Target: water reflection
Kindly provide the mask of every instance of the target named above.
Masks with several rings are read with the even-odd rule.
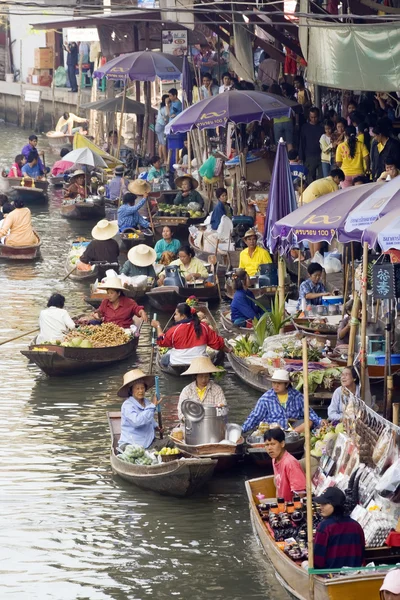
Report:
[[[109,464],[109,435],[105,411],[121,407],[116,395],[124,372],[137,364],[147,370],[150,350],[149,330],[145,328],[135,357],[109,368],[77,377],[48,378],[19,353],[29,342],[29,336],[0,347],[1,373],[0,428],[0,490],[1,598],[23,600],[66,600],[87,599],[140,600],[152,596],[163,598],[174,596],[187,600],[194,594],[197,600],[282,599],[287,598],[264,559],[251,531],[243,481],[251,472],[241,468],[235,474],[216,477],[197,497],[177,500],[143,492],[112,476]],[[87,286],[67,280],[61,283],[69,244],[76,235],[90,235],[90,224],[68,222],[60,217],[61,194],[58,190],[50,196],[49,204],[32,208],[35,227],[42,238],[42,260],[32,264],[18,265],[4,262],[0,264],[1,341],[36,327],[38,315],[55,289],[66,295],[69,313],[77,314],[87,309],[83,299]],[[232,421],[241,422],[259,395],[228,374],[221,382],[229,402]],[[0,126],[3,143],[1,165],[10,165],[29,133]],[[176,394],[182,389],[184,381],[161,377],[161,393]],[[176,419],[176,408],[173,402],[163,404],[163,416],[167,425]],[[42,138],[38,147],[45,149],[49,163],[51,151]]]

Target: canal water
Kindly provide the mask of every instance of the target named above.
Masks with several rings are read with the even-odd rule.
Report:
[[[136,366],[148,370],[150,354],[150,332],[147,327],[141,337],[137,355],[123,363],[101,371],[68,378],[48,378],[19,352],[29,344],[29,336],[0,347],[0,596],[2,600],[144,600],[149,597],[206,600],[286,600],[287,596],[278,583],[252,532],[244,486],[245,479],[263,474],[241,468],[230,474],[215,477],[203,491],[189,499],[173,499],[141,491],[112,475],[109,462],[109,433],[105,411],[120,409],[121,401],[115,396],[124,372]],[[76,235],[90,235],[91,224],[69,222],[60,217],[61,192],[50,193],[49,203],[32,207],[34,226],[42,238],[42,260],[31,264],[0,263],[0,341],[36,328],[40,310],[44,308],[51,293],[57,291],[66,297],[66,307],[73,316],[88,309],[83,299],[88,285],[61,280],[65,276],[64,265],[70,243]],[[260,395],[228,372],[220,382],[229,402],[231,422],[242,423]],[[25,143],[30,132],[0,125],[1,152],[0,169],[10,165]],[[161,390],[165,395],[178,394],[186,381],[161,377]],[[58,158],[41,135],[38,148],[45,151],[46,164],[51,164]],[[165,425],[174,421],[170,403],[163,407]]]

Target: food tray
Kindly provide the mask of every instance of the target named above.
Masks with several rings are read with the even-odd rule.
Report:
[[[168,455],[160,455],[161,457],[162,462],[169,462],[182,458],[182,454],[180,451],[178,454]]]

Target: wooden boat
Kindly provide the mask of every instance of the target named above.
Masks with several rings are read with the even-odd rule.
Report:
[[[263,304],[268,309],[278,290],[278,286],[266,286],[259,288],[250,288],[257,300]],[[232,282],[233,281],[228,278],[225,284],[225,290],[224,295],[230,300],[232,300],[235,292]],[[292,295],[296,289],[296,285],[291,283],[285,285],[285,295]]]
[[[220,311],[220,320],[223,328],[226,332],[244,335],[253,332],[253,327],[240,327],[234,324],[231,319],[231,311],[230,310],[226,311]]]
[[[169,286],[162,286],[154,288],[146,294],[151,305],[159,311],[162,312],[173,312],[178,304],[187,300],[190,296],[194,295],[201,302],[219,302],[219,296],[217,285],[211,284],[204,286],[191,286],[187,287]]]
[[[298,318],[293,320],[294,327],[298,330],[302,331],[315,337],[323,342],[330,341],[333,349],[336,345],[337,341],[337,327],[329,326],[323,324],[319,324],[317,328],[312,326],[312,320],[305,318]]]
[[[130,229],[120,233],[121,243],[121,250],[127,252],[133,247],[140,244],[145,244],[149,246],[153,247],[155,242],[152,232],[148,233],[138,230],[134,230]],[[129,236],[133,233],[139,237],[134,238]]]
[[[100,156],[106,162],[108,169],[114,169],[116,166],[124,164],[120,160],[110,154],[98,146],[90,139],[86,136],[78,132],[73,136],[73,149],[84,148],[89,148],[93,152]]]
[[[29,349],[20,352],[25,356],[49,376],[69,376],[88,371],[106,367],[111,364],[119,362],[131,356],[138,344],[139,337],[133,337],[130,341],[122,345],[102,348],[85,348],[65,347],[54,344],[47,344],[31,345]],[[33,348],[40,348],[38,351]]]
[[[55,148],[59,148],[73,144],[74,134],[69,135],[61,132],[54,131],[50,131],[46,133],[46,137],[51,147]]]
[[[136,288],[129,286],[124,290],[124,295],[129,298],[133,299],[138,302],[145,300],[147,292],[151,290],[153,286],[153,283],[149,282],[146,287]],[[97,290],[93,291],[93,284],[90,286],[91,292],[90,296],[85,296],[84,301],[95,308],[99,307],[102,300],[106,298],[106,290]]]
[[[179,497],[189,496],[205,485],[212,476],[217,462],[209,458],[183,458],[149,466],[140,466],[127,463],[119,459],[117,455],[117,447],[121,430],[121,412],[108,412],[107,416],[111,435],[111,447],[110,458],[112,471],[120,477],[142,489],[156,492],[160,494]]]
[[[84,202],[75,202],[72,200],[65,200],[60,210],[62,217],[74,220],[95,220],[97,221],[105,217],[105,207],[104,200],[99,199],[93,202],[87,200]]]
[[[29,177],[23,178],[8,177],[6,178],[3,177],[1,182],[5,184],[5,189],[12,199],[17,197],[28,203],[35,202],[41,202],[47,200],[47,194],[49,183],[47,180],[37,180],[33,181]]]
[[[249,386],[263,393],[272,387],[272,383],[268,371],[261,366],[255,365],[249,365],[241,358],[237,356],[232,352],[227,355],[228,360],[233,370],[237,376]],[[314,407],[331,401],[332,395],[334,388],[328,391],[322,385],[317,387],[314,393],[310,393],[310,400],[314,401]],[[337,381],[334,386],[336,387],[341,383]]]
[[[153,223],[155,231],[156,240],[162,239],[162,230],[164,226],[169,226],[174,237],[182,241],[187,239],[188,228],[192,225],[196,225],[204,221],[206,215],[197,218],[193,217],[158,216],[157,213],[153,218]]]
[[[276,498],[276,492],[272,476],[263,477],[245,481],[246,492],[249,500],[250,516],[253,529],[275,571],[276,576],[281,585],[288,591],[290,595],[298,600],[310,600],[309,577],[307,571],[302,568],[300,564],[293,561],[277,546],[269,530],[262,519],[257,509],[258,500],[256,496],[260,493],[264,494],[268,499]],[[329,578],[313,575],[314,583],[314,600],[351,600],[379,598],[379,591],[386,573],[378,572],[357,573]]]
[[[245,451],[247,456],[249,456],[250,460],[259,467],[265,469],[272,469],[272,459],[266,451],[264,443],[251,444],[247,439]],[[286,443],[285,447],[287,451],[298,459],[302,459],[304,452],[304,439],[302,436],[297,442]]]
[[[384,380],[385,374],[385,365],[375,365],[367,364],[368,371],[368,375],[370,380]],[[342,358],[334,353],[332,357],[332,360],[341,367],[347,366],[347,359]],[[391,371],[392,375],[400,375],[400,365],[391,365]]]
[[[37,244],[30,246],[18,246],[20,247],[5,245],[7,244],[0,244],[0,258],[7,260],[33,260],[39,257],[40,253],[41,240],[37,233],[34,232],[37,239]]]
[[[63,187],[65,182],[64,175],[60,175],[56,176],[49,175],[48,180],[50,185],[56,188],[61,188]]]
[[[189,445],[182,441],[170,436],[171,439],[178,448],[183,452],[184,456],[213,459],[217,461],[216,471],[225,471],[237,466],[240,460],[243,459],[244,451],[244,440],[242,437],[236,445],[228,444],[215,444]]]

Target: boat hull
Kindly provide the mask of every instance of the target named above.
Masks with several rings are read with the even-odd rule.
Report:
[[[131,356],[135,350],[138,344],[137,336],[125,344],[118,346],[103,348],[94,348],[90,349],[62,347],[55,345],[40,345],[39,347],[48,349],[48,351],[38,351],[31,349],[20,352],[25,356],[49,376],[63,376],[72,375],[105,367],[109,365],[125,359]]]
[[[133,299],[136,301],[144,301],[146,297],[147,292],[151,290],[152,286],[150,285],[145,288],[136,289],[132,289],[126,288],[124,291],[124,295],[129,298]],[[106,298],[106,294],[101,293],[92,291],[93,286],[91,286],[91,292],[90,296],[85,296],[84,300],[88,304],[95,308],[98,308],[103,300]]]
[[[32,246],[20,246],[22,247],[11,246],[4,244],[0,244],[0,258],[6,260],[24,261],[29,260],[33,260],[37,259],[40,255],[41,241],[39,237],[35,232],[38,242],[38,243]]]
[[[63,187],[65,182],[64,175],[60,175],[58,176],[49,176],[49,184],[54,187],[57,188],[61,188]]]
[[[208,287],[200,287],[195,286],[186,288],[187,287],[169,286],[161,286],[153,289],[147,293],[147,297],[151,305],[159,311],[162,312],[173,312],[178,304],[187,300],[190,296],[194,295],[201,302],[219,302],[219,297],[217,285],[212,285]]]
[[[234,325],[230,317],[231,314],[229,310],[224,312],[220,311],[220,320],[224,330],[229,333],[232,333],[244,335],[251,333],[253,331],[253,327],[249,328],[241,327]]]
[[[372,365],[368,364],[367,366],[368,372],[368,376],[370,380],[380,380],[384,379],[385,375],[385,365]],[[333,358],[334,362],[338,364],[339,366],[343,367],[347,366],[347,360],[340,359],[335,356]],[[400,375],[400,365],[391,365],[391,375]]]
[[[93,203],[81,202],[83,203],[67,204],[63,205],[60,210],[61,216],[67,219],[76,220],[99,220],[105,218],[105,207],[104,203]]]
[[[191,495],[206,484],[212,476],[217,462],[209,458],[180,459],[151,466],[139,466],[127,463],[117,458],[116,450],[120,434],[120,412],[107,413],[111,436],[111,444],[110,461],[113,472],[126,481],[144,490],[151,491],[164,495],[179,497],[183,497]]]

